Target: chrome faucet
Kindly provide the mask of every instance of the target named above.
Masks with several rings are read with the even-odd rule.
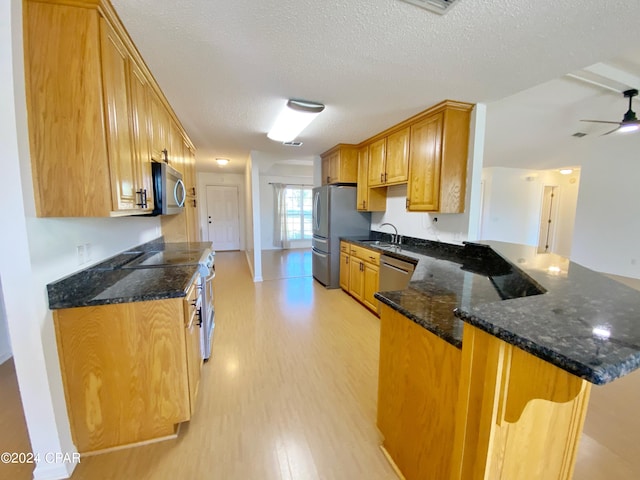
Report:
[[[397,229],[393,224],[384,222],[386,223],[382,223],[379,227],[380,228],[383,226],[387,225],[393,228],[395,233],[392,236],[391,243],[395,244],[399,243],[398,241],[399,237]]]

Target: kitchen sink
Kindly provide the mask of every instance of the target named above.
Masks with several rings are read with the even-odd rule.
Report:
[[[359,242],[379,247],[394,247],[397,246],[388,242],[384,242],[379,240],[362,240]]]
[[[396,244],[391,243],[377,240],[364,240],[360,243],[364,243],[384,250],[393,251],[397,252],[401,250],[401,246]]]

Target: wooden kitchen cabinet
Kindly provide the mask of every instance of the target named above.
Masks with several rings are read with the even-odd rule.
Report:
[[[350,279],[349,262],[350,258],[349,251],[349,244],[345,242],[341,242],[340,257],[340,286],[344,291],[349,292],[349,277]]]
[[[385,183],[384,177],[385,173],[386,153],[386,138],[383,138],[369,144],[368,149],[368,187],[377,186],[383,186]]]
[[[321,154],[322,168],[322,184],[353,183],[357,183],[358,153],[356,145],[340,144]]]
[[[409,139],[410,129],[407,127],[387,136],[385,175],[385,182],[387,185],[403,183],[407,182],[408,176],[409,152]]]
[[[66,402],[74,444],[81,453],[96,452],[126,445],[132,445],[176,434],[177,424],[189,420],[194,411],[201,366],[199,327],[192,311],[197,289],[195,280],[188,290],[187,297],[151,301],[83,307],[55,310],[53,314]]]
[[[358,149],[358,165],[357,188],[357,207],[358,211],[386,211],[386,189],[380,188],[369,188],[368,181],[369,155],[369,146],[365,145]]]
[[[190,416],[194,415],[203,362],[201,348],[201,326],[202,320],[200,316],[201,314],[197,304],[199,286],[197,280],[191,284],[183,301],[185,328],[185,340],[187,369],[189,389],[189,398]]]
[[[347,242],[341,242],[340,263],[340,286],[352,296],[373,311],[377,313],[378,307],[378,301],[374,296],[379,287],[379,265],[380,253],[376,251],[351,244]]]
[[[426,211],[448,213],[463,213],[465,205],[466,177],[470,120],[472,105],[456,102],[447,101],[434,108],[432,113],[411,126],[409,173],[407,192],[407,211]]]
[[[138,200],[147,204],[141,207],[146,210],[152,211],[154,207],[153,184],[151,161],[151,155],[149,101],[149,85],[143,73],[135,63],[129,62],[130,91],[131,95],[131,108],[134,149],[134,160],[136,171],[136,183],[143,190],[138,192]]]
[[[143,191],[147,189],[147,200],[151,200],[149,147],[153,150],[160,138],[167,135],[165,121],[173,121],[184,135],[175,115],[108,0],[95,0],[82,2],[26,0],[23,7],[24,21],[25,73],[30,145],[36,212],[39,217],[96,217],[147,214],[154,202],[148,201],[145,206]],[[150,118],[142,118],[150,112]]]
[[[368,185],[378,187],[399,184],[407,182],[408,174],[409,142],[409,128],[405,127],[371,143],[368,150],[369,160]]]

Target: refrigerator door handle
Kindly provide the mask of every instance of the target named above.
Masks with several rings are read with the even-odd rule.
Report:
[[[328,255],[324,253],[323,253],[318,250],[314,248],[312,248],[312,250],[313,254],[319,256],[323,258],[326,258]]]
[[[313,212],[313,216],[315,225],[314,226],[317,231],[319,228],[318,203],[319,205],[319,192],[315,192],[314,199]]]

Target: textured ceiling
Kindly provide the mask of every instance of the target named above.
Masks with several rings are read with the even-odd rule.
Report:
[[[337,143],[356,143],[444,99],[488,103],[487,151],[485,157],[488,164],[502,164],[520,147],[512,140],[507,146],[499,143],[505,127],[515,131],[509,138],[520,138],[512,114],[526,115],[528,107],[542,119],[545,108],[560,110],[603,97],[614,105],[613,120],[625,112],[615,94],[574,81],[560,80],[561,87],[535,87],[532,96],[505,98],[596,63],[616,59],[616,66],[640,73],[636,57],[622,46],[640,43],[640,2],[634,0],[610,2],[575,0],[560,2],[553,0],[461,0],[444,17],[396,0],[274,0],[265,2],[208,0],[111,0],[119,15],[198,149],[198,170],[216,170],[212,160],[220,156],[232,159],[227,171],[244,163],[251,149],[297,160],[321,153]],[[267,140],[266,134],[286,99],[294,97],[323,102],[327,108],[298,138],[305,145],[295,149]],[[584,112],[593,118],[599,112]]]

